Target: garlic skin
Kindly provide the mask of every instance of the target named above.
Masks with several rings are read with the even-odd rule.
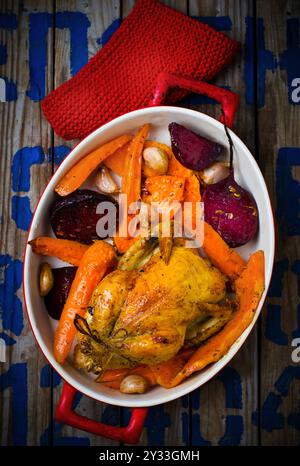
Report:
[[[216,162],[202,171],[201,173],[201,177],[202,181],[206,184],[214,184],[228,177],[230,173],[229,167],[228,164],[220,162]]]
[[[154,147],[148,147],[143,150],[143,175],[146,177],[161,175],[167,174],[168,169],[168,157],[166,153],[162,150],[158,148]]]
[[[103,193],[111,194],[120,192],[119,191],[119,189],[116,183],[113,179],[108,168],[104,166],[102,166],[97,173],[95,179],[95,184],[98,189]]]
[[[41,267],[39,279],[39,286],[40,296],[44,297],[45,296],[49,293],[52,288],[54,284],[54,279],[51,267],[48,263],[43,263]]]
[[[142,376],[136,375],[129,375],[124,378],[121,382],[120,387],[120,392],[126,394],[140,394],[144,393],[148,390],[149,386],[149,385],[146,379],[145,380]]]

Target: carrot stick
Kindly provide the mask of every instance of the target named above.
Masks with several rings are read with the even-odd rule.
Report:
[[[142,157],[142,152],[144,145],[145,140],[148,134],[150,126],[149,124],[145,124],[140,128],[138,132],[132,140],[128,149],[129,155],[125,172],[122,181],[122,193],[127,194],[127,199],[128,207],[132,203],[140,199],[141,193],[141,179]]]
[[[61,260],[69,263],[75,266],[78,266],[84,254],[90,246],[82,244],[78,242],[69,240],[53,238],[51,237],[40,236],[29,242],[30,246],[31,246],[34,253],[40,254],[46,256],[52,256],[56,257]]]
[[[87,250],[83,256],[78,268],[67,299],[55,334],[54,349],[54,355],[57,362],[63,364],[70,350],[76,333],[76,329],[74,325],[75,314],[84,315],[94,289],[103,277],[106,271],[113,263],[115,259],[115,255],[113,247],[104,241],[95,241]]]
[[[118,149],[126,144],[132,137],[128,135],[123,135],[103,145],[87,155],[74,165],[59,182],[55,188],[55,190],[60,196],[65,196],[71,193],[80,187],[81,185],[97,167],[104,160]]]
[[[236,279],[241,273],[246,264],[243,258],[235,251],[229,247],[221,237],[208,223],[204,222],[204,236],[203,247],[204,251],[212,263],[221,271],[231,279]]]
[[[130,142],[120,148],[111,155],[106,159],[105,158],[104,164],[115,173],[120,176],[123,177],[124,175],[126,166],[128,162],[129,155],[129,151],[128,151],[130,143]]]
[[[184,194],[184,202],[191,202],[192,204],[192,228],[194,229],[196,226],[196,216],[197,212],[196,207],[197,203],[201,201],[200,184],[198,179],[195,175],[191,175],[185,179]]]

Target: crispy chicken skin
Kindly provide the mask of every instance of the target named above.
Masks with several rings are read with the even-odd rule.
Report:
[[[158,253],[153,255],[147,264],[137,270],[129,271],[118,270],[111,273],[103,279],[94,291],[86,317],[88,332],[78,334],[79,341],[74,354],[74,360],[76,367],[90,370],[96,373],[104,369],[141,364],[154,365],[170,359],[188,342],[202,342],[201,325],[210,318],[222,317],[225,325],[231,314],[231,309],[226,299],[226,278],[220,271],[211,265],[209,261],[199,256],[197,250],[174,246],[167,266]],[[215,324],[203,333],[210,335]]]

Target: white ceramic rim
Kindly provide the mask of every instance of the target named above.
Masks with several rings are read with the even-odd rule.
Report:
[[[72,160],[81,150],[87,143],[92,141],[97,136],[105,132],[112,126],[123,122],[127,119],[141,114],[145,115],[155,112],[159,113],[168,111],[174,113],[196,116],[201,115],[202,120],[206,121],[215,126],[219,131],[224,131],[224,126],[218,121],[207,115],[197,111],[180,107],[164,106],[158,106],[141,109],[125,114],[107,123],[90,134],[77,145],[72,150],[67,156],[49,181],[37,204],[28,233],[24,254],[23,279],[23,288],[25,307],[31,328],[37,342],[42,352],[49,363],[59,374],[64,380],[80,392],[95,400],[118,406],[131,407],[149,407],[168,402],[183,396],[198,388],[214,377],[220,370],[224,368],[239,350],[252,330],[260,314],[264,303],[271,278],[273,266],[275,249],[275,238],[274,221],[271,203],[267,188],[262,174],[258,166],[256,161],[249,150],[236,134],[231,130],[229,130],[231,136],[234,144],[238,143],[242,147],[244,154],[249,160],[255,171],[257,176],[257,180],[261,186],[263,193],[269,216],[269,220],[272,224],[271,230],[272,234],[269,239],[271,254],[268,261],[265,265],[265,290],[259,304],[252,322],[230,349],[227,354],[218,361],[212,364],[210,370],[206,376],[199,377],[195,376],[194,381],[187,387],[179,384],[174,391],[168,395],[168,389],[163,397],[161,395],[159,401],[146,402],[137,396],[125,403],[119,400],[117,393],[113,398],[102,393],[97,398],[91,389],[73,379],[65,368],[56,361],[45,345],[39,330],[35,325],[31,314],[30,289],[29,254],[28,240],[30,240],[30,232],[39,215],[43,208],[43,204],[49,191],[54,189],[63,172],[72,166]]]

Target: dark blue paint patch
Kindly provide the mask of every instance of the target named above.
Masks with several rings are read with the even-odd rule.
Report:
[[[4,330],[9,330],[15,335],[19,336],[24,328],[22,303],[15,293],[20,289],[22,282],[22,262],[18,260],[14,260],[7,254],[5,255],[0,255],[0,266],[3,270],[3,281],[0,285],[0,316],[2,319],[2,325]]]
[[[189,432],[190,428],[189,423],[189,414],[185,412],[184,411],[181,415],[181,422],[182,430],[181,428],[182,434],[182,443],[188,446],[189,444]]]
[[[114,426],[118,426],[119,424],[119,408],[115,407],[116,406],[107,405],[103,411],[101,418],[101,422],[105,423],[103,424],[108,424]]]
[[[246,28],[244,48],[244,52],[245,62],[244,71],[245,93],[245,99],[247,104],[253,105],[255,101],[255,96],[254,75],[255,75],[254,64],[254,19],[248,15],[245,19]]]
[[[257,55],[258,79],[258,108],[263,107],[265,103],[265,87],[266,71],[269,70],[274,73],[278,64],[272,52],[265,48],[264,31],[264,23],[262,18],[257,18]]]
[[[42,164],[44,161],[44,153],[42,147],[37,146],[35,147],[25,147],[21,149],[16,152],[13,158],[12,169],[12,187],[15,192],[26,192],[30,190],[30,169],[32,165],[38,164]]]
[[[291,269],[294,274],[296,274],[297,278],[298,292],[298,296],[300,296],[300,260],[295,260],[292,265]]]
[[[182,396],[181,399],[181,404],[183,408],[188,408],[189,404],[189,395],[184,395],[186,396]]]
[[[15,344],[16,342],[16,340],[15,340],[6,334],[7,333],[1,332],[0,335],[0,339],[3,339],[5,343],[7,346],[11,346]]]
[[[108,28],[107,28],[99,39],[97,39],[97,43],[103,46],[105,46],[109,41],[118,28],[120,27],[121,23],[121,19],[119,18],[113,21]]]
[[[222,381],[225,389],[225,403],[226,409],[234,408],[239,409],[243,408],[241,379],[239,374],[234,368],[227,366],[218,374],[217,378]]]
[[[191,406],[193,410],[198,410],[200,407],[200,402],[201,388],[199,388],[195,390],[191,393]]]
[[[300,195],[300,184],[292,176],[292,167],[296,167],[300,166],[300,148],[295,148],[285,147],[279,149],[277,158],[276,173],[276,187],[277,205],[276,216],[282,233],[289,236],[300,235],[300,205],[299,201]]]
[[[282,397],[270,391],[263,405],[261,412],[261,425],[262,429],[268,432],[271,432],[276,429],[282,429],[284,425],[284,416],[280,413],[276,412],[282,403]],[[256,412],[253,416],[253,423],[258,426],[258,413]]]
[[[48,13],[30,13],[29,18],[29,88],[26,94],[30,99],[36,102],[42,100],[45,96],[46,83],[45,82],[47,59],[47,42],[48,30],[52,25],[52,15]]]
[[[5,90],[6,94],[5,95],[5,99],[7,102],[16,101],[17,99],[17,88],[16,83],[12,81],[5,78],[3,78],[5,82],[6,89]]]
[[[284,369],[282,373],[278,379],[275,384],[275,386],[279,393],[283,396],[287,396],[289,388],[292,382],[296,379],[296,380],[300,380],[300,366],[289,366]]]
[[[12,442],[14,446],[21,445],[26,445],[27,441],[27,430],[28,418],[27,403],[28,399],[27,384],[27,363],[19,363],[15,364],[12,364],[7,372],[0,375],[0,392],[10,388],[12,389]]]
[[[0,44],[0,65],[4,65],[7,61],[7,51],[6,46]]]
[[[299,407],[299,412],[294,412],[290,413],[288,417],[288,422],[287,420],[289,426],[296,428],[294,429],[300,430],[300,409]]]
[[[171,426],[170,414],[166,413],[165,414],[164,405],[161,405],[150,408],[145,424],[145,427],[147,431],[148,446],[155,446],[159,445],[163,446],[165,441],[165,429]]]
[[[52,387],[54,388],[58,386],[62,380],[59,374],[53,369],[51,367],[48,363],[41,369],[40,376],[40,386],[43,388],[47,388]],[[51,369],[52,371],[52,384],[51,381]]]
[[[30,207],[30,200],[28,196],[23,196],[16,195],[12,197],[12,211],[11,216],[14,221],[19,229],[26,231],[29,229],[32,217],[32,213]]]
[[[182,100],[181,103],[185,105],[185,106],[198,105],[215,105],[219,103],[215,101],[215,100],[206,96],[197,94],[191,94]],[[231,88],[228,86],[218,86],[224,89],[230,90]]]
[[[299,338],[300,336],[300,304],[298,304],[297,307],[297,326],[296,331],[295,329],[292,333],[292,338]]]
[[[265,336],[268,340],[275,344],[282,346],[288,345],[288,337],[286,333],[282,330],[281,323],[281,305],[276,305],[268,304],[268,311],[266,315],[266,319]]]
[[[58,167],[60,164],[69,153],[70,153],[71,149],[71,148],[65,145],[61,145],[59,146],[55,146],[53,150],[53,161],[56,167]],[[49,160],[51,160],[51,149],[49,149],[48,156],[49,156]]]
[[[211,442],[203,438],[202,434],[201,433],[201,421],[200,416],[197,412],[197,414],[192,414],[192,446],[207,446],[211,445]]]
[[[17,17],[15,14],[8,13],[10,14],[0,14],[0,28],[5,29],[17,29],[18,24]]]
[[[274,265],[272,276],[268,293],[268,297],[281,297],[282,295],[284,274],[288,271],[289,265],[289,260],[286,258],[283,259],[275,262]]]
[[[227,415],[225,423],[225,432],[223,437],[218,442],[220,446],[235,446],[240,445],[243,435],[244,429],[243,420],[242,416]]]
[[[292,83],[295,78],[300,78],[300,59],[299,36],[299,31],[300,23],[298,18],[291,18],[286,21],[287,27],[287,49],[281,54],[280,59],[280,67],[282,70],[286,70],[287,74],[288,88],[288,93],[289,103],[299,105],[300,102],[293,102],[292,97],[293,88]]]
[[[1,29],[10,30],[15,30],[17,27],[17,18],[15,14],[0,14],[0,27]],[[0,65],[4,65],[7,61],[7,49],[6,45],[0,44]]]
[[[250,105],[254,104],[257,96],[257,103],[259,108],[265,105],[265,84],[266,72],[269,70],[273,72],[275,71],[278,64],[272,52],[265,47],[264,30],[264,23],[262,18],[257,18],[256,29],[256,34],[255,31],[255,21],[253,17],[248,16],[245,18],[246,24],[245,51],[245,58],[244,79],[246,87],[246,103]],[[254,76],[255,72],[254,67],[254,56],[255,52],[254,47],[254,39],[256,36],[257,57],[258,87],[257,91],[259,95],[255,96]]]
[[[90,442],[89,438],[85,437],[75,437],[68,436],[66,437],[62,436],[62,430],[64,425],[54,421],[53,426],[53,446],[89,446]],[[48,426],[40,437],[40,446],[46,446],[50,445],[50,440],[52,436],[51,427],[52,426]]]
[[[216,16],[218,17],[210,16],[192,16],[192,18],[193,18],[200,21],[205,24],[206,24],[215,29],[219,31],[228,31],[232,29],[232,21],[230,17],[228,16]]]
[[[80,12],[57,12],[56,15],[56,27],[60,29],[68,28],[70,32],[70,61],[71,75],[74,76],[88,61],[88,46],[87,31],[90,25],[90,21],[88,19],[86,15]]]

